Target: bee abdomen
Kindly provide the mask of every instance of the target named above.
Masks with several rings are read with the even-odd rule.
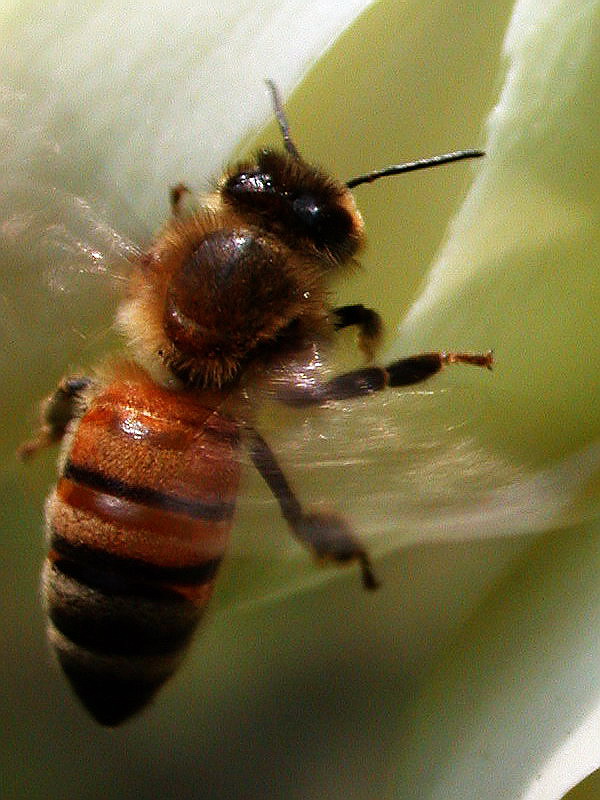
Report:
[[[95,398],[77,428],[56,489],[48,501],[47,516],[50,551],[44,569],[43,584],[49,620],[49,640],[74,689],[90,713],[102,724],[115,726],[143,707],[176,669],[209,600],[232,522],[239,471],[237,460],[237,425],[198,403],[187,403],[185,422],[178,408],[168,418],[164,407],[166,390],[142,385],[143,397],[133,386],[116,383]]]
[[[89,567],[85,563],[64,557],[52,550],[44,568],[43,583],[48,615],[48,638],[75,691],[87,709],[103,725],[117,725],[147,704],[154,694],[176,669],[202,614],[203,608],[174,590],[160,584],[129,578],[117,571]],[[211,580],[206,590],[208,595],[212,586]]]

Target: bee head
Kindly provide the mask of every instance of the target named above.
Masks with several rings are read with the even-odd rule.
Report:
[[[220,188],[223,201],[250,223],[272,232],[291,248],[315,253],[333,266],[345,263],[355,255],[362,243],[363,222],[348,188],[320,170],[292,154],[263,148],[256,155],[255,162],[238,164],[225,178]]]

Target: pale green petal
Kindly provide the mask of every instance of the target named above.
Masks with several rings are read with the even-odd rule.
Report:
[[[447,647],[413,703],[400,714],[399,768],[394,796],[405,799],[476,800],[482,797],[557,800],[572,786],[600,765],[598,733],[600,671],[598,630],[600,618],[598,504],[598,314],[600,295],[598,270],[600,191],[598,168],[600,149],[597,124],[600,4],[559,2],[543,5],[525,0],[518,4],[506,38],[507,78],[489,124],[489,157],[457,218],[423,293],[402,328],[401,342],[451,338],[453,346],[464,346],[471,336],[481,341],[493,333],[498,363],[493,403],[485,403],[489,424],[480,434],[479,446],[512,459],[516,480],[498,490],[498,500],[506,499],[505,517],[535,527],[536,509],[548,511],[547,525],[568,528],[583,517],[594,521],[545,538],[506,580],[494,589],[459,636]]]
[[[167,186],[180,178],[201,189],[209,175],[218,173],[233,140],[269,111],[261,71],[284,60],[290,71],[270,72],[286,88],[348,17],[355,4],[252,5],[252,13],[228,11],[205,18],[202,44],[195,21],[205,8],[193,3],[172,15],[166,6],[72,6],[66,3],[59,15],[26,5],[6,22],[11,47],[7,50],[4,120],[11,142],[2,155],[12,190],[6,204],[4,232],[13,245],[11,262],[28,294],[25,306],[7,294],[4,331],[35,331],[33,339],[20,334],[6,363],[9,372],[17,359],[25,365],[8,383],[16,396],[42,397],[67,363],[86,368],[112,346],[107,336],[115,298],[105,294],[104,249],[125,247],[136,234],[135,216],[152,225],[165,212]],[[504,496],[496,503],[497,486],[512,479],[512,464],[471,448],[473,434],[461,408],[449,408],[444,381],[432,392],[407,392],[306,417],[271,418],[274,437],[298,474],[305,503],[346,509],[376,556],[416,541],[505,533]],[[496,50],[482,70],[482,55],[489,40],[497,48],[507,10],[485,7],[469,25],[476,44],[471,50],[463,48],[464,19],[441,3],[423,20],[419,3],[399,9],[393,4],[372,9],[361,36],[350,36],[309,80],[298,114],[290,102],[290,118],[304,153],[346,175],[388,162],[479,143],[479,127],[491,103]],[[362,188],[360,197],[373,243],[365,255],[366,276],[339,288],[339,302],[373,298],[390,322],[396,322],[406,305],[405,285],[415,287],[473,170],[461,166],[426,177]],[[269,563],[261,581],[255,569],[253,596],[332,579],[336,571],[316,572],[303,550],[286,539],[273,502],[253,477],[232,557],[242,560],[261,558]],[[553,512],[542,491],[526,531],[537,530]],[[72,212],[80,197],[92,204],[94,236],[90,241],[90,225]],[[274,535],[267,543],[255,537],[266,513],[275,517]],[[284,25],[286,49],[303,53],[304,61],[283,57],[277,36]],[[46,262],[38,244],[50,229],[54,247]],[[493,384],[488,374],[471,380],[485,394]],[[93,264],[82,264],[72,253],[82,245]],[[405,243],[416,239],[420,243],[404,265]],[[373,53],[372,41],[388,54],[390,67]],[[489,512],[489,526],[480,526],[482,497]],[[364,76],[356,73],[355,61],[370,58]],[[452,77],[444,73],[448,57],[456,63]],[[302,38],[291,34],[299,24],[307,25]],[[327,9],[342,14],[335,27]],[[223,81],[222,73],[236,74],[236,81]],[[237,581],[235,595],[244,594],[243,581]],[[40,225],[29,221],[42,208]],[[509,531],[521,530],[512,516]],[[379,247],[385,232],[388,250]],[[265,24],[271,12],[277,24]]]
[[[507,78],[488,124],[487,156],[420,295],[401,327],[395,352],[416,347],[493,347],[497,360],[492,388],[466,401],[464,412],[486,420],[477,430],[477,446],[492,459],[504,459],[515,474],[506,489],[499,488],[499,499],[506,498],[506,523],[523,521],[529,495],[532,502],[531,525],[536,526],[535,506],[546,503],[530,482],[542,477],[555,498],[546,507],[563,506],[565,516],[554,519],[558,524],[598,515],[598,438],[600,434],[597,400],[600,349],[597,344],[600,285],[598,274],[600,191],[600,139],[598,135],[596,99],[599,94],[598,2],[535,4],[519,3],[506,39]],[[513,503],[513,492],[522,493],[524,503]]]
[[[600,583],[600,527],[596,524],[545,537],[515,571],[497,586],[439,660],[412,704],[400,711],[398,753],[400,757],[393,796],[405,800],[477,800],[493,796],[494,800],[560,800],[568,789],[600,765],[600,742],[598,735],[600,668]]]
[[[273,78],[288,92],[335,37],[368,4],[368,0],[313,0],[238,0],[217,5],[206,0],[184,0],[178,3],[161,0],[127,4],[111,0],[102,3],[66,1],[45,6],[35,2],[12,3],[3,18],[2,87],[13,93],[13,105],[22,104],[21,124],[9,159],[13,163],[47,155],[50,148],[60,148],[61,180],[90,189],[99,184],[117,185],[142,219],[163,220],[165,186],[178,179],[196,185],[221,171],[236,143],[271,113],[264,78]]]

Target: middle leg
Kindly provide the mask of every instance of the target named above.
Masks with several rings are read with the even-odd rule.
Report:
[[[368,361],[372,361],[381,338],[383,327],[381,317],[375,310],[368,308],[361,304],[356,304],[335,308],[332,312],[335,318],[334,326],[337,331],[350,326],[357,326],[359,330],[358,343],[360,348],[365,354]]]
[[[443,352],[425,353],[397,360],[384,367],[368,367],[345,373],[321,384],[286,385],[279,388],[278,399],[286,404],[300,407],[320,404],[329,401],[350,399],[369,395],[389,387],[407,386],[427,380],[447,365],[458,363],[468,364],[491,369],[493,364],[493,351],[481,354],[462,352]]]

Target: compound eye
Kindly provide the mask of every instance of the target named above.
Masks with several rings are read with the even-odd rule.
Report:
[[[261,193],[271,193],[274,191],[272,177],[267,173],[257,171],[248,171],[240,173],[231,177],[227,183],[227,190],[235,195],[243,195]]]
[[[310,194],[304,194],[297,197],[293,200],[292,206],[294,213],[302,222],[308,228],[314,228],[318,227],[322,214],[322,210],[315,197]]]
[[[352,230],[352,220],[347,211],[338,205],[328,202],[326,198],[322,200],[310,193],[299,194],[292,202],[291,206],[294,216],[306,234],[318,248],[325,248],[332,252],[337,252],[346,246]]]

